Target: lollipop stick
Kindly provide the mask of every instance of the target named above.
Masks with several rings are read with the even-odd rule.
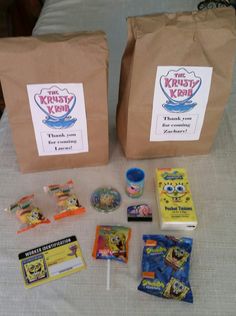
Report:
[[[107,282],[106,289],[109,290],[110,290],[110,272],[111,268],[110,261],[112,260],[108,259],[107,262]]]

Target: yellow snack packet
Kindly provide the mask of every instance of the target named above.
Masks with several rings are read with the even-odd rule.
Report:
[[[159,205],[160,223],[161,229],[174,230],[192,230],[196,228],[197,224],[197,219],[195,211],[195,207],[193,202],[186,170],[183,168],[165,168],[161,169],[156,169],[156,173],[155,177],[156,183],[156,193],[157,201]]]

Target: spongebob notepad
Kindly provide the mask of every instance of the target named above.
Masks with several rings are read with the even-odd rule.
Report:
[[[186,170],[182,168],[166,168],[164,169],[156,169],[156,192],[157,200],[159,205],[160,221],[161,229],[176,230],[192,230],[196,228],[197,224],[197,219],[187,176]]]
[[[39,247],[19,254],[19,258],[21,266],[22,273],[24,278],[26,288],[30,288],[71,274],[80,271],[86,267],[85,263],[83,259],[80,247],[75,236],[71,236]]]

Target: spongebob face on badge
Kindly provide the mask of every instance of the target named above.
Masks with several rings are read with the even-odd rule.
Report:
[[[37,277],[40,273],[42,269],[42,266],[40,262],[36,262],[35,264],[31,264],[28,269],[29,273],[34,276]]]
[[[34,282],[36,280],[44,278],[48,275],[47,274],[45,267],[44,262],[42,258],[38,258],[40,259],[33,260],[32,262],[25,263],[24,265],[24,269],[26,277],[28,281],[28,283]]]
[[[100,199],[100,203],[102,207],[109,206],[111,206],[113,202],[114,198],[111,194],[107,193],[103,193],[102,195],[101,193]]]
[[[176,183],[168,182],[164,184],[162,192],[163,192],[163,194],[172,199],[173,202],[180,202],[184,196],[188,193],[186,189],[186,188],[183,183]]]

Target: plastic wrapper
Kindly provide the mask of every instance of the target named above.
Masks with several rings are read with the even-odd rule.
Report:
[[[45,218],[42,212],[38,207],[34,205],[34,196],[33,194],[31,195],[25,196],[20,199],[15,203],[9,206],[11,207],[8,208],[4,210],[6,211],[15,214],[18,219],[22,224],[20,228],[17,232],[18,234],[26,231],[36,227],[37,226],[41,224],[49,224],[50,220],[47,218]]]
[[[179,239],[171,236],[155,235],[144,235],[143,238],[145,245],[143,250],[142,267],[142,275],[143,279],[138,287],[138,290],[154,295],[165,298],[179,300],[191,303],[193,302],[193,296],[189,281],[190,260],[190,256],[192,248],[192,239],[184,237]]]
[[[77,215],[81,214],[85,212],[85,208],[80,205],[78,198],[73,191],[73,182],[74,181],[70,180],[66,183],[61,185],[62,184],[52,184],[44,187],[44,191],[55,198],[57,205],[57,214],[53,216],[56,221],[65,217]]]
[[[95,239],[93,251],[93,257],[97,259],[108,259],[120,261],[126,263],[128,260],[128,244],[130,237],[131,233],[131,229],[126,227],[120,226],[97,226]]]

